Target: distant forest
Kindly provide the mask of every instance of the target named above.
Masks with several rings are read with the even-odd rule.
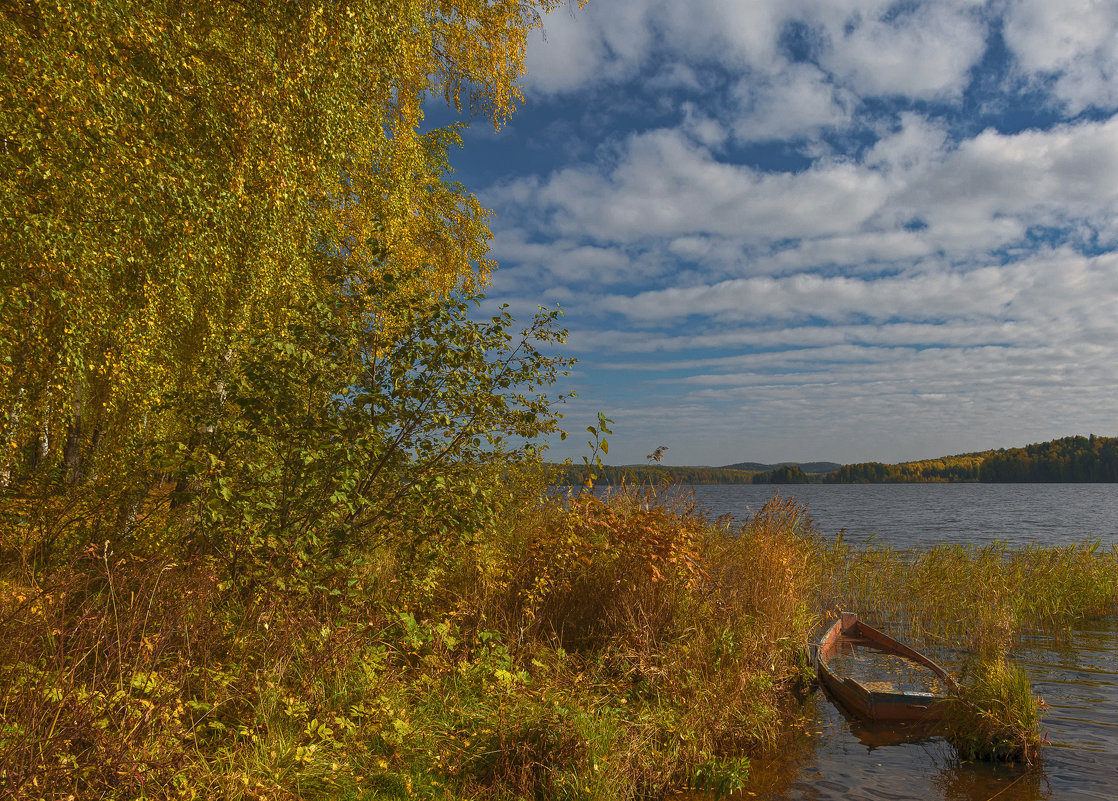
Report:
[[[759,472],[725,467],[623,466],[604,466],[594,470],[597,476],[595,483],[604,485],[617,486],[621,484],[656,484],[666,482],[684,484],[752,484]],[[585,483],[587,468],[582,465],[553,465],[556,474],[551,483],[577,486]]]
[[[784,464],[767,469],[745,470],[736,465],[728,467],[675,467],[657,466],[605,467],[598,471],[597,484],[672,482],[686,484],[747,484],[869,483],[987,482],[992,483],[1085,483],[1118,482],[1118,438],[1090,435],[1069,437],[1019,448],[994,450],[895,464],[874,462],[842,466],[830,472],[816,473],[804,470],[819,465]],[[559,465],[554,483],[576,485],[584,483],[587,473],[583,466]],[[751,463],[740,463],[763,468],[768,466]]]

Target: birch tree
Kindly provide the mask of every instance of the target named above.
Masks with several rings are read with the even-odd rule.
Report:
[[[448,174],[447,149],[461,144],[458,127],[425,131],[423,105],[439,95],[466,120],[502,125],[520,100],[526,36],[558,0],[341,0],[336,2],[127,0],[11,0],[0,5],[0,427],[0,483],[44,481],[55,487],[98,487],[135,512],[135,486],[149,481],[153,458],[182,479],[184,459],[224,422],[228,382],[274,343],[295,341],[325,313],[344,330],[362,331],[375,322],[383,334],[407,323],[380,306],[375,321],[369,298],[387,272],[436,301],[483,288],[493,265],[487,257],[487,210]],[[329,362],[338,374],[318,382],[321,404],[340,382],[360,372],[361,342],[339,338]]]

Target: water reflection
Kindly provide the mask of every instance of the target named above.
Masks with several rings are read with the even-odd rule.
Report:
[[[1033,681],[1034,690],[1046,700],[1050,710],[1041,723],[1052,745],[1043,752],[1045,773],[1055,799],[1118,799],[1118,677],[1118,618],[1111,617],[1082,625],[1067,638],[1033,638],[1020,651],[1018,657]]]
[[[1041,768],[1009,767],[991,768],[987,766],[977,766],[972,763],[956,764],[946,766],[931,776],[930,782],[937,792],[933,797],[951,801],[989,801],[994,798],[1006,801],[1045,801],[1054,797]]]

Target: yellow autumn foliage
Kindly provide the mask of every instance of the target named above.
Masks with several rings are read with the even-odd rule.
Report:
[[[424,130],[424,105],[440,95],[464,116],[502,125],[520,99],[526,35],[557,0],[408,0],[293,3],[286,1],[183,3],[172,0],[62,0],[50,3],[19,1],[0,5],[0,484],[21,452],[38,448],[49,462],[96,450],[112,464],[128,460],[148,442],[182,437],[182,421],[165,412],[169,397],[219,395],[222,380],[248,340],[279,339],[323,302],[359,320],[369,312],[360,295],[386,269],[418,283],[434,296],[484,285],[489,275],[487,211],[463,187],[449,180],[446,149],[460,144],[457,129]]]

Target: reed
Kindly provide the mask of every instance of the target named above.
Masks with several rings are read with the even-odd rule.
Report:
[[[1038,760],[1041,740],[1040,725],[1043,703],[1033,692],[1024,671],[1000,654],[977,658],[968,663],[962,674],[957,693],[946,701],[944,719],[944,735],[963,759],[1021,761],[1032,764]]]
[[[829,544],[819,552],[822,561],[820,603],[823,608],[838,606],[858,610],[864,615],[906,629],[908,634],[931,642],[960,642],[975,652],[1007,651],[1018,635],[1028,631],[1065,632],[1077,621],[1118,610],[1118,548],[1102,549],[1096,541],[1057,547],[1032,546],[1015,550],[1003,544],[980,546],[944,544],[923,550],[899,550],[873,543],[858,549],[841,541]]]

